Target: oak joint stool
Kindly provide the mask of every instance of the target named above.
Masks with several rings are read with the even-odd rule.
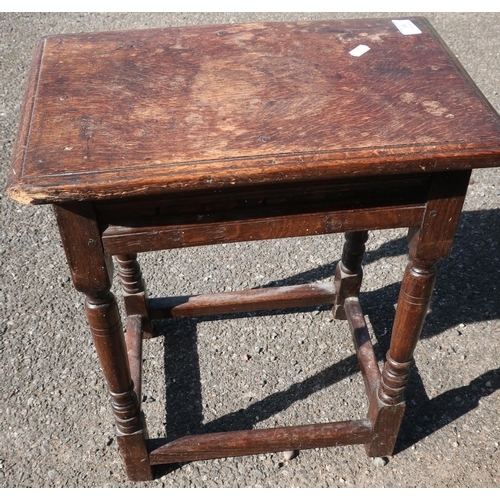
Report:
[[[472,169],[500,166],[500,118],[425,18],[224,25],[46,36],[37,45],[28,79],[8,184],[9,195],[23,203],[52,203],[75,289],[85,294],[85,308],[93,339],[110,393],[119,447],[130,480],[152,480],[154,465],[202,459],[362,443],[370,457],[391,455],[404,412],[404,392],[414,351],[433,290],[437,260],[449,254]],[[141,408],[142,340],[153,335],[153,320],[330,304],[335,318],[348,320],[370,404],[367,416],[361,420],[265,429],[203,434],[157,440],[148,440]],[[346,232],[344,251],[332,283],[277,287],[185,297],[148,298],[136,253],[193,246],[330,233]],[[408,227],[409,263],[403,276],[389,350],[383,370],[379,370],[358,298],[362,279],[361,264],[369,230]],[[123,291],[126,312],[125,335],[116,300],[111,291],[114,255]]]

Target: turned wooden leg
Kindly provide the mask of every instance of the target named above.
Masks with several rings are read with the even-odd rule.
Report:
[[[469,171],[460,172],[442,172],[434,174],[421,227],[411,228],[408,232],[410,259],[403,278],[392,333],[390,346],[382,372],[379,388],[371,394],[368,416],[373,426],[373,437],[371,442],[365,445],[368,456],[384,456],[392,454],[403,416],[405,406],[404,393],[409,376],[415,347],[421,332],[430,301],[436,278],[436,263],[450,251],[466,192],[470,175]]]
[[[116,424],[117,434],[117,439],[129,479],[136,480],[146,480],[153,479],[143,433],[143,428],[140,411],[140,403],[137,398],[131,379],[129,364],[123,331],[117,303],[112,293],[104,290],[101,294],[86,295],[85,308],[94,343],[107,384],[111,398],[111,404]]]
[[[401,423],[405,407],[404,398],[404,392],[409,376],[415,347],[421,331],[428,308],[434,286],[436,273],[434,265],[422,266],[412,258],[406,269],[400,292],[390,346],[382,373],[378,391],[372,395],[369,411],[369,417],[374,426],[374,436],[372,442],[366,445],[368,456],[384,456],[392,454]]]
[[[334,281],[336,292],[335,302],[332,310],[334,318],[339,319],[346,319],[344,304],[346,298],[351,297],[358,297],[362,281],[363,274],[361,265],[365,250],[365,244],[368,238],[368,231],[358,231],[345,234],[345,240],[342,257],[336,268]]]
[[[144,318],[142,322],[142,334],[144,338],[152,338],[152,325],[149,316],[147,306],[147,295],[143,278],[137,258],[137,254],[123,254],[115,256],[115,260],[117,264],[119,277],[121,282],[127,316],[139,315]]]
[[[102,370],[111,396],[111,404],[116,423],[117,440],[129,480],[148,480],[153,478],[147,450],[140,411],[140,404],[134,391],[120,315],[114,295],[110,291],[112,280],[112,260],[105,256],[102,247],[99,230],[92,204],[88,203],[72,203],[54,207],[55,213],[72,278],[75,288],[86,295],[85,309]]]

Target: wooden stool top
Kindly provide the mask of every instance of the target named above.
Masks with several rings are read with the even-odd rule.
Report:
[[[121,198],[229,186],[386,174],[500,166],[500,118],[425,19],[413,18],[407,35],[389,19],[224,25],[49,36],[42,39],[36,49],[24,99],[8,185],[9,194],[22,203],[40,203]]]

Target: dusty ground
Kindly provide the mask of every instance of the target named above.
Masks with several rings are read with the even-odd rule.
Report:
[[[84,317],[81,297],[73,290],[50,208],[18,206],[1,191],[0,350],[0,487],[496,487],[500,479],[499,386],[500,319],[499,260],[500,203],[499,169],[475,172],[453,250],[442,263],[431,310],[415,355],[415,364],[408,390],[408,407],[395,454],[385,466],[376,466],[360,446],[304,451],[293,461],[284,461],[281,453],[198,462],[159,469],[157,479],[149,483],[127,482],[117,448],[108,400]],[[152,437],[191,431],[257,427],[362,418],[368,408],[346,324],[332,321],[327,310],[302,310],[289,314],[268,314],[224,320],[165,322],[157,326],[166,334],[148,342],[145,349],[145,411]],[[330,280],[341,251],[342,235],[227,245],[143,255],[141,261],[151,297],[251,287],[277,281],[290,284],[316,280]],[[362,16],[341,14],[4,14],[0,14],[0,99],[1,183],[4,187],[31,51],[39,36],[50,33],[109,30],[206,23],[270,20],[300,20]],[[496,109],[500,111],[500,14],[430,14],[426,15]],[[406,253],[404,231],[374,231],[368,243],[362,301],[380,360],[386,349]],[[384,17],[408,17],[388,13]]]

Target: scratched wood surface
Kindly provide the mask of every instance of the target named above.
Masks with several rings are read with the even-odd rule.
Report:
[[[425,19],[415,18],[421,34],[403,35],[389,19],[208,26],[50,36],[43,38],[36,49],[24,98],[8,187],[10,195],[25,204],[90,199],[112,199],[211,188],[331,178],[495,166],[500,164],[500,119]],[[362,43],[371,49],[358,58],[348,53]]]

